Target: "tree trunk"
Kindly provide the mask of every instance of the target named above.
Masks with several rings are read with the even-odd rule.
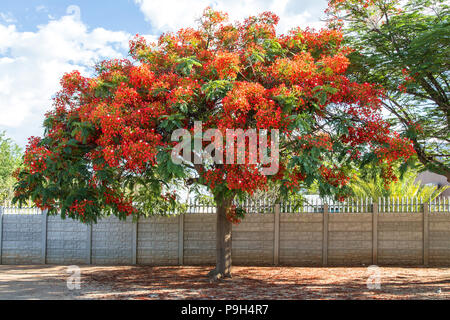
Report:
[[[217,280],[223,278],[231,277],[231,269],[232,261],[231,257],[232,243],[232,223],[227,219],[226,214],[228,208],[231,204],[231,201],[227,200],[217,201],[217,217],[216,240],[216,268],[209,273],[209,275],[212,279]]]

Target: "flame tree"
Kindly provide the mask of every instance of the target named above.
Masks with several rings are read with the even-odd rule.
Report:
[[[388,124],[382,120],[380,112],[382,89],[367,83],[354,83],[346,77],[349,49],[342,45],[342,34],[337,30],[314,30],[296,28],[283,35],[277,35],[275,29],[279,18],[268,11],[240,22],[229,23],[226,14],[207,8],[198,22],[198,27],[182,29],[175,33],[162,34],[157,43],[150,44],[137,35],[130,43],[131,60],[113,60],[100,63],[92,77],[83,77],[77,71],[64,75],[61,82],[62,90],[54,97],[54,108],[45,117],[45,135],[41,138],[31,138],[24,157],[24,167],[17,174],[18,182],[15,189],[15,202],[23,202],[30,198],[43,210],[88,223],[96,222],[99,217],[113,214],[119,217],[159,214],[177,206],[179,200],[169,187],[183,182],[208,188],[217,203],[217,265],[209,275],[216,278],[231,276],[231,227],[243,218],[246,212],[232,204],[232,200],[264,189],[268,181],[279,184],[285,195],[316,182],[321,194],[344,198],[349,192],[348,183],[356,167],[369,162],[378,164],[387,182],[394,180],[392,163],[406,160],[413,152],[411,142],[390,131]],[[278,129],[280,133],[279,146],[280,160],[278,173],[270,176],[262,175],[262,165],[251,164],[190,163],[174,164],[170,156],[175,144],[170,138],[174,130],[184,128],[193,131],[194,121],[202,121],[204,130],[215,127],[225,133],[225,129]],[[246,160],[251,156],[247,151]]]

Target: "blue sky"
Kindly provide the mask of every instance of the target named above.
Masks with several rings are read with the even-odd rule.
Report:
[[[162,0],[116,0],[112,1],[98,0],[1,0],[0,5],[0,131],[4,131],[23,148],[26,144],[28,137],[43,135],[42,124],[45,112],[52,109],[52,96],[58,91],[60,78],[64,73],[77,69],[85,75],[89,75],[91,66],[96,62],[103,59],[123,57],[127,55],[128,42],[131,37],[138,33],[150,39],[155,39],[164,31],[174,31],[181,27],[192,26],[205,7],[210,6],[229,13],[232,20],[237,20],[264,11],[273,11],[281,17],[278,32],[284,32],[295,26],[320,28],[323,24],[320,20],[326,7],[326,0]]]
[[[0,12],[17,20],[16,24],[19,30],[24,31],[36,31],[38,25],[47,24],[50,19],[58,19],[68,14],[68,9],[71,5],[75,5],[80,8],[81,20],[91,28],[102,27],[109,30],[124,30],[131,34],[152,32],[150,24],[146,21],[143,13],[133,0],[116,0],[112,1],[96,0],[85,0],[81,1],[65,0],[49,0],[45,1],[39,0],[17,0],[13,1],[3,0],[0,6]]]

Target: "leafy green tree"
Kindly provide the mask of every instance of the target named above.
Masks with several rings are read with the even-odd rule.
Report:
[[[0,203],[2,203],[6,200],[11,200],[13,195],[13,188],[15,181],[13,176],[13,172],[21,165],[22,159],[22,153],[19,147],[10,139],[5,137],[5,133],[0,131]]]
[[[391,119],[413,142],[419,160],[429,171],[445,175],[450,182],[450,108],[449,102],[450,28],[449,1],[439,0],[410,0],[406,1],[392,0],[355,0],[351,1],[331,0],[329,7],[330,22],[336,26],[343,26],[348,41],[355,50],[350,56],[351,64],[349,71],[354,79],[359,82],[378,83],[384,87],[386,97],[383,102],[385,108],[389,111]]]
[[[392,182],[386,185],[385,181],[381,178],[379,174],[374,175],[366,169],[350,184],[354,196],[360,198],[371,198],[376,200],[379,198],[391,197],[402,198],[406,197],[411,198],[421,198],[425,200],[434,199],[448,189],[448,186],[443,187],[423,185],[417,179],[419,170],[415,168],[406,172],[398,181]]]

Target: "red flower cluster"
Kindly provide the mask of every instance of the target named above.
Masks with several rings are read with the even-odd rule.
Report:
[[[41,139],[36,137],[31,137],[27,146],[24,159],[24,165],[29,169],[29,173],[33,175],[33,174],[37,174],[42,173],[47,169],[46,161],[53,153],[45,147],[40,145]]]
[[[306,177],[300,170],[294,170],[294,171],[287,173],[287,176],[284,182],[284,186],[285,186],[290,190],[293,192],[298,191],[298,189],[302,184]]]
[[[239,55],[235,53],[231,52],[224,51],[220,51],[216,53],[214,58],[205,65],[206,73],[209,76],[213,79],[228,79],[233,80],[237,77],[237,73],[241,68],[240,64],[241,64]]]
[[[257,190],[265,189],[267,181],[267,176],[261,174],[256,165],[225,165],[221,168],[218,168],[204,172],[202,172],[204,179],[209,186],[213,191],[218,185],[225,184],[229,190],[241,190],[246,192],[251,195]]]
[[[319,169],[320,173],[325,180],[331,185],[336,187],[343,186],[347,185],[351,178],[347,176],[341,171],[337,168],[332,169],[324,166],[321,166]]]
[[[84,199],[84,200],[79,201],[77,200],[76,199],[70,207],[69,210],[69,214],[74,214],[82,217],[83,220],[86,211],[86,207],[89,206],[93,206],[93,201]]]
[[[328,151],[332,151],[333,147],[332,141],[331,140],[329,136],[324,134],[320,134],[322,135],[315,136],[311,135],[307,135],[298,137],[299,141],[300,139],[301,147],[304,149],[310,149],[313,147],[320,148]]]
[[[132,200],[130,199],[126,199],[123,194],[118,195],[114,194],[112,190],[107,190],[104,194],[106,204],[111,205],[113,205],[116,210],[120,213],[124,213],[128,216],[133,215],[131,214],[136,213],[136,209],[133,207]]]
[[[242,222],[242,220],[245,216],[245,211],[241,208],[236,207],[236,205],[232,205],[227,209],[226,214],[226,216],[227,220],[234,224],[238,224]]]

